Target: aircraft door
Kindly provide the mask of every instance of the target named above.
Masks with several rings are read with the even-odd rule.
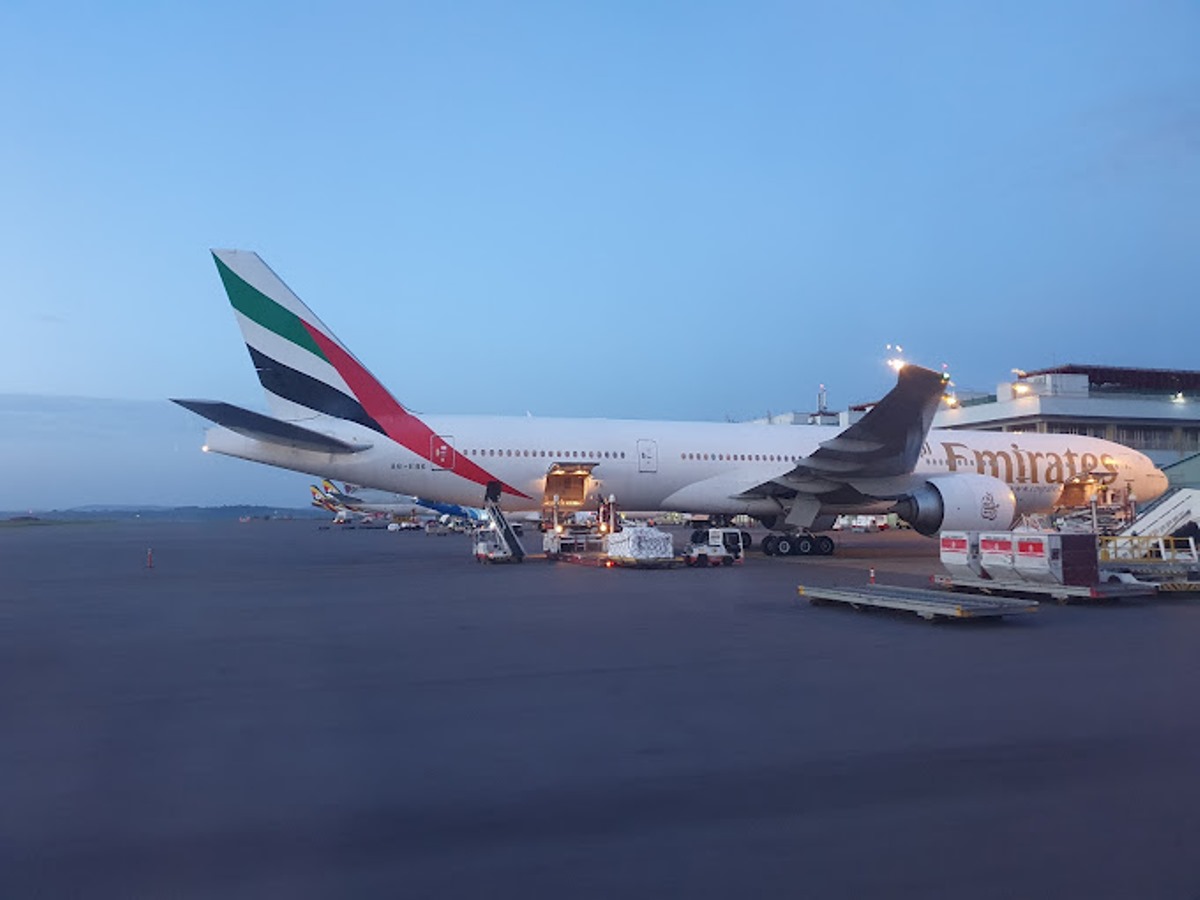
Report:
[[[637,441],[638,463],[638,472],[651,473],[657,472],[657,463],[658,459],[656,441],[647,439],[640,439]]]
[[[456,453],[452,445],[453,436],[430,435],[430,459],[433,471],[454,470],[455,466]]]

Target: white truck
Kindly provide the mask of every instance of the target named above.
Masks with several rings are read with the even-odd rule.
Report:
[[[743,532],[733,528],[709,528],[692,531],[691,540],[684,551],[684,559],[687,565],[704,567],[710,566],[742,564],[744,562],[746,545]]]

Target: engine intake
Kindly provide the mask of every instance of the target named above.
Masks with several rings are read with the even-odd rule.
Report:
[[[1006,530],[1011,526],[1016,510],[1016,498],[1011,488],[1005,482],[991,476],[974,474],[933,476],[911,494],[898,502],[892,510],[922,535],[931,536],[942,530]]]

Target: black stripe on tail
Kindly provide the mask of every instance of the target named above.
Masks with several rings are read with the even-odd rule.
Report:
[[[329,416],[355,422],[382,434],[386,434],[384,428],[368,414],[357,400],[319,380],[289,367],[269,357],[247,344],[248,349],[262,386],[268,391],[282,398]]]

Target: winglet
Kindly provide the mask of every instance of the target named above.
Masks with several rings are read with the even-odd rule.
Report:
[[[948,381],[948,375],[908,364],[898,372],[897,385],[859,420],[830,441],[825,442],[800,464],[800,468],[808,468],[815,474],[833,473],[875,478],[906,474],[913,471]]]

